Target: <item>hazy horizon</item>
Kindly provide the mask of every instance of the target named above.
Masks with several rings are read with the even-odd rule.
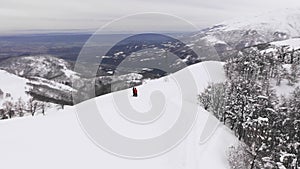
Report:
[[[147,12],[163,13],[177,16],[193,24],[200,29],[206,28],[214,25],[226,20],[245,15],[253,15],[281,8],[293,8],[300,6],[300,2],[296,0],[280,0],[275,2],[271,0],[260,1],[256,0],[251,1],[231,0],[217,0],[204,1],[202,0],[193,0],[181,1],[177,0],[171,1],[158,1],[160,0],[149,1],[133,0],[124,2],[115,0],[107,1],[88,0],[84,1],[76,0],[67,0],[63,1],[55,0],[47,0],[43,1],[35,0],[29,0],[25,1],[19,0],[0,0],[0,19],[2,22],[0,29],[0,34],[19,34],[57,32],[92,32],[104,25],[112,21],[124,16]],[[147,24],[150,21],[144,18],[140,18],[138,22]]]

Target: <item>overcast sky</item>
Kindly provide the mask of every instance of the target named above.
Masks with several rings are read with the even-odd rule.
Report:
[[[267,11],[283,8],[288,8],[300,6],[299,0],[212,0],[128,0],[0,0],[0,34],[19,32],[31,32],[55,30],[94,30],[115,19],[127,15],[144,12],[162,12],[181,17],[191,22],[200,28],[208,27],[228,19],[237,17],[242,15],[257,14]],[[150,22],[146,19],[140,18],[140,22]]]

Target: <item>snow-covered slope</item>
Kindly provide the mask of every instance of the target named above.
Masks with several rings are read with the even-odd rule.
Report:
[[[0,68],[17,75],[27,77],[36,76],[41,77],[47,79],[66,81],[70,81],[70,78],[75,77],[78,75],[76,73],[72,71],[72,65],[68,62],[62,59],[55,57],[51,55],[39,55],[37,56],[29,56],[13,57],[0,62]]]
[[[72,70],[72,64],[62,59],[55,57],[51,55],[39,55],[37,56],[27,56],[13,57],[0,62],[0,68],[6,71],[27,79],[28,86],[31,86],[31,90],[29,90],[30,95],[34,96],[37,99],[49,102],[60,104],[71,104],[71,92],[75,90],[71,86],[71,81],[74,79],[78,79],[79,75]]]
[[[279,47],[285,47],[285,46],[295,50],[300,49],[300,38],[294,38],[290,39],[281,41],[272,42],[271,44]]]
[[[100,149],[91,142],[82,130],[78,121],[75,111],[76,107],[66,107],[65,110],[58,111],[54,109],[45,116],[27,117],[22,119],[0,121],[0,131],[1,135],[0,144],[0,150],[1,168],[10,169],[29,168],[34,169],[45,168],[54,169],[52,168],[62,169],[67,168],[78,169],[87,168],[91,169],[95,168],[116,169],[120,168],[129,169],[197,169],[208,168],[221,169],[228,168],[226,153],[228,147],[237,143],[235,136],[225,127],[219,124],[218,121],[202,108],[198,107],[199,114],[194,127],[189,135],[180,145],[169,152],[161,156],[144,160],[132,160],[120,158],[110,154]],[[128,137],[153,137],[162,133],[172,125],[178,116],[180,104],[180,91],[174,78],[181,75],[182,70],[165,78],[149,81],[141,86],[138,86],[139,96],[138,98],[131,97],[131,89],[120,91],[128,95],[130,102],[136,110],[143,112],[149,108],[150,94],[154,91],[158,90],[162,92],[166,98],[166,110],[164,115],[153,124],[145,125],[131,124],[126,120],[121,118],[114,105],[112,100],[115,93],[105,95],[79,104],[78,106],[84,106],[96,101],[101,115],[105,121],[111,128]],[[219,62],[204,62],[185,68],[190,70],[197,84],[197,91],[190,95],[190,104],[196,104],[196,95],[206,87],[209,82],[222,82],[225,78],[222,66]]]
[[[0,108],[2,104],[5,100],[13,101],[17,101],[20,98],[25,101],[29,99],[31,97],[25,93],[27,92],[25,91],[29,91],[30,88],[31,87],[26,84],[28,81],[27,79],[23,78],[7,72],[3,70],[0,70],[0,88],[3,93],[2,99],[1,97],[0,100]]]

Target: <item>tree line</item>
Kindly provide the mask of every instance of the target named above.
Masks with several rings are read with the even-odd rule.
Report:
[[[9,100],[5,101],[2,105],[2,107],[0,110],[0,120],[4,119],[8,119],[16,117],[22,117],[26,115],[30,115],[33,116],[37,114],[39,112],[45,115],[45,111],[48,106],[49,108],[49,103],[41,101],[35,100],[34,98],[30,98],[26,103],[22,98],[19,98],[16,102],[10,101]]]
[[[224,83],[209,85],[205,91],[199,95],[199,100],[203,107],[214,114],[217,118],[230,128],[243,143],[237,147],[232,147],[229,157],[229,161],[232,168],[241,168],[262,169],[281,168],[296,169],[300,168],[300,88],[296,87],[289,97],[278,97],[273,88],[271,81],[276,81],[275,85],[281,85],[282,81],[286,80],[288,84],[292,86],[296,84],[300,75],[300,52],[295,50],[287,52],[283,52],[287,48],[275,48],[273,52],[267,53],[253,47],[245,49],[226,61],[224,68],[227,79]]]

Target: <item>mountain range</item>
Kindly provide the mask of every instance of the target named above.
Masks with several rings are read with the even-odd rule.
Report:
[[[24,78],[28,80],[29,89],[28,93],[36,98],[60,104],[72,105],[72,92],[76,92],[78,89],[87,88],[92,81],[95,81],[97,95],[105,94],[112,91],[124,89],[134,85],[140,85],[144,80],[158,78],[177,71],[189,65],[208,60],[224,61],[230,57],[237,54],[241,49],[259,45],[265,46],[264,49],[268,46],[278,44],[284,44],[294,49],[299,44],[296,37],[300,37],[300,9],[285,9],[280,11],[268,12],[260,15],[228,20],[214,26],[195,33],[183,34],[178,34],[170,36],[165,35],[149,34],[134,35],[116,44],[108,51],[106,56],[99,56],[103,58],[96,77],[86,77],[78,73],[73,71],[74,65],[74,59],[62,59],[55,55],[49,54],[49,50],[43,54],[27,55],[10,57],[0,62],[0,69],[4,70]],[[77,35],[73,39],[78,48],[83,44],[83,40],[88,38],[85,34],[82,39]],[[125,59],[129,60],[133,66],[126,67],[116,70],[120,63]],[[156,68],[152,65],[166,65],[169,72]],[[168,52],[175,54],[180,58],[177,59],[167,59]],[[47,42],[47,38],[43,37],[41,42],[55,44],[55,39]],[[9,43],[9,38],[0,38],[0,43]],[[115,89],[110,89],[113,83],[122,84]],[[63,38],[58,38],[60,44],[64,45]],[[27,44],[22,40],[18,40],[18,44]],[[33,37],[38,40],[38,35]],[[150,51],[154,48],[154,52]]]

